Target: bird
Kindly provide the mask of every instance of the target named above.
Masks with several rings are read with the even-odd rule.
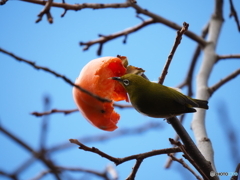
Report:
[[[208,101],[205,100],[195,99],[185,95],[178,91],[173,88],[162,85],[148,80],[139,75],[133,74],[126,74],[120,77],[112,77],[111,79],[119,82],[124,87],[128,94],[131,103],[134,108],[139,112],[147,116],[155,118],[168,118],[180,115],[186,113],[192,113],[196,112],[196,108],[208,109]]]

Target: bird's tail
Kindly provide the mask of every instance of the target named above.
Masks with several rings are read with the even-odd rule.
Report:
[[[208,109],[209,108],[208,105],[208,101],[205,100],[193,99],[198,105],[198,108]]]

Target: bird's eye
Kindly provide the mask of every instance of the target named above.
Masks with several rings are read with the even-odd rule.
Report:
[[[127,86],[129,85],[129,80],[128,79],[124,79],[123,82],[124,85]]]

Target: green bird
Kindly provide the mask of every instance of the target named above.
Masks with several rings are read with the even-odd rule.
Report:
[[[132,106],[139,112],[145,115],[156,118],[167,118],[183,114],[184,113],[192,113],[197,111],[193,107],[199,108],[208,109],[208,101],[204,100],[194,99],[183,94],[172,88],[156,83],[150,81],[146,79],[141,76],[133,74],[127,74],[121,77],[112,77],[113,80],[116,80],[121,83],[126,90],[129,96]]]

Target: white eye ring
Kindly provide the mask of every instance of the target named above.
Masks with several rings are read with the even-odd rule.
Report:
[[[129,80],[128,79],[124,79],[123,82],[124,85],[127,86],[129,85]]]

